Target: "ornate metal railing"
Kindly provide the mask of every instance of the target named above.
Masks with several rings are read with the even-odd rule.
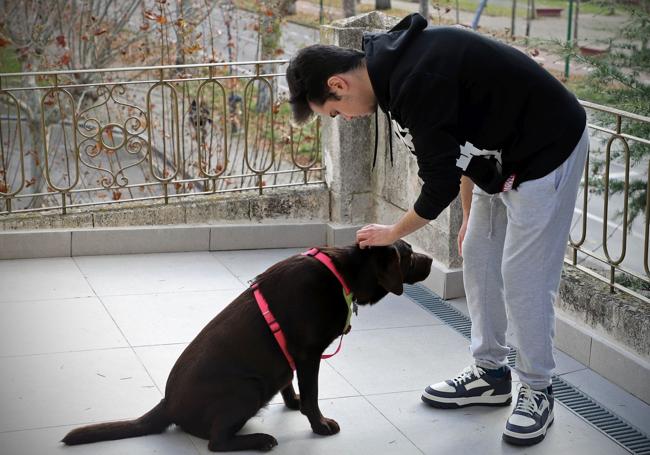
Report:
[[[650,122],[650,118],[588,102],[581,101],[589,115],[591,150],[586,164],[581,193],[578,199],[569,247],[572,254],[565,260],[583,271],[608,283],[612,291],[617,288],[650,303],[650,278],[649,262],[650,224],[650,138],[646,136]],[[634,219],[630,216],[635,206],[638,214]]]
[[[155,199],[166,203],[175,198],[246,191],[262,193],[265,189],[324,183],[318,120],[299,128],[292,127],[290,109],[283,96],[285,60],[6,74],[0,74],[0,217],[15,213],[54,210],[66,213],[77,208]],[[589,112],[592,147],[569,244],[571,252],[568,262],[608,283],[612,289],[622,289],[648,301],[641,291],[630,290],[629,280],[642,290],[650,288],[649,253],[650,194],[648,153],[650,140],[639,125],[650,125],[650,118],[586,102],[582,103]],[[643,206],[643,212],[632,222],[629,215],[633,206]]]
[[[11,213],[56,210],[66,213],[74,208],[141,200],[160,200],[167,204],[172,198],[250,190],[262,193],[265,189],[323,183],[320,152],[318,120],[296,129],[290,121],[290,109],[283,94],[285,60],[88,70],[0,74],[0,216]]]

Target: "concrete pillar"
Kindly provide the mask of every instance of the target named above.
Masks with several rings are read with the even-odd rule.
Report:
[[[326,180],[331,192],[331,218],[333,222],[356,224],[368,223],[373,221],[372,157],[374,149],[374,121],[371,117],[347,121],[341,118],[331,119],[324,117],[322,139],[324,163],[326,167]],[[361,49],[363,31],[371,30],[387,30],[387,17],[382,14],[372,12],[334,22],[330,25],[321,26],[321,43],[357,49]]]

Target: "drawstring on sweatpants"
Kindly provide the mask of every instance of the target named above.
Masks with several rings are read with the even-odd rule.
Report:
[[[499,196],[497,195],[491,195],[490,198],[490,206],[489,225],[489,229],[487,237],[489,239],[491,239],[493,231],[494,219],[493,213],[494,209],[495,199]]]

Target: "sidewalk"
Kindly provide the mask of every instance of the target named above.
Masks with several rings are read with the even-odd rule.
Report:
[[[249,280],[272,264],[303,249],[266,250],[94,256],[0,261],[0,453],[10,455],[89,455],[148,454],[171,455],[208,454],[207,443],[172,428],[163,434],[66,448],[58,442],[71,428],[85,423],[138,417],[160,401],[168,372],[182,350],[198,331],[246,286]],[[452,375],[471,362],[467,340],[405,296],[389,296],[373,307],[361,307],[339,354],[321,363],[320,402],[324,415],[339,421],[342,433],[329,437],[314,436],[304,415],[286,409],[278,396],[242,429],[243,433],[264,432],[272,434],[280,441],[273,454],[405,455],[410,454],[533,454],[612,455],[629,453],[561,405],[556,406],[556,422],[542,444],[523,450],[502,443],[501,436],[510,408],[468,408],[457,410],[438,410],[424,405],[419,398],[424,386]],[[650,433],[650,407],[561,352],[557,352],[557,373],[646,433]],[[460,299],[453,304],[462,311],[465,305]]]

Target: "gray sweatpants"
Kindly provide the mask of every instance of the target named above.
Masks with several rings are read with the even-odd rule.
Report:
[[[493,195],[487,194],[475,186],[466,235],[463,244],[463,266],[465,290],[472,324],[470,349],[477,365],[488,368],[497,368],[507,364],[506,330],[510,321],[518,352],[515,369],[523,382],[538,390],[549,386],[555,365],[552,348],[555,327],[554,302],[557,292],[578,188],[584,168],[589,141],[586,127],[583,136],[570,156],[562,165],[545,177],[521,183],[517,189]]]

